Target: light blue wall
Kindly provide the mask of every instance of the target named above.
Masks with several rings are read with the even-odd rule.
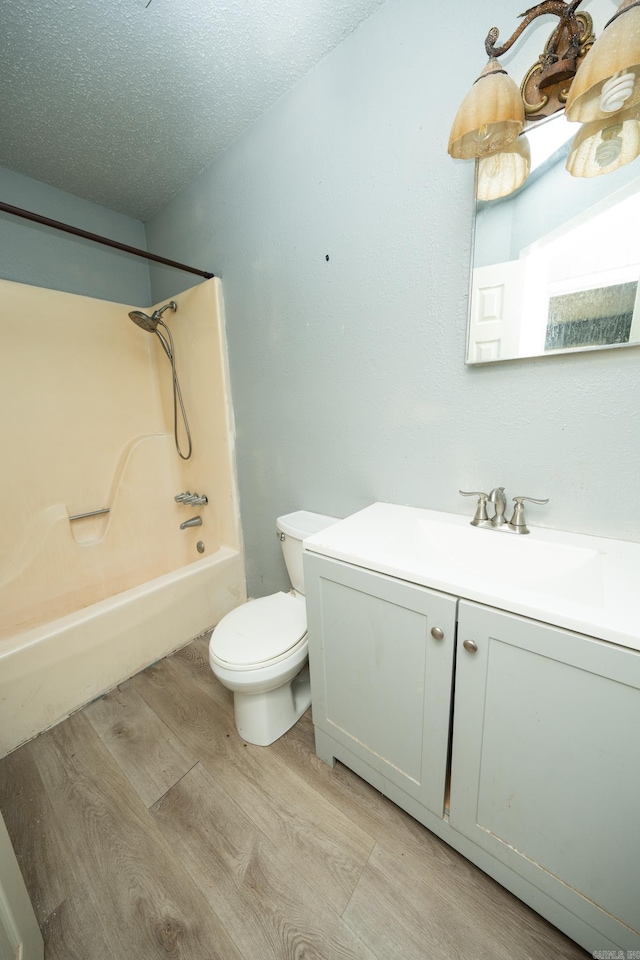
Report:
[[[5,279],[137,306],[147,306],[151,302],[148,263],[139,258],[0,212],[0,276]],[[146,249],[144,225],[138,221],[9,170],[0,167],[0,199],[7,203],[138,248]]]
[[[435,5],[419,0],[389,0],[146,226],[150,249],[222,274],[237,436],[238,472],[250,594],[258,596],[287,584],[273,527],[276,515],[301,507],[342,517],[379,499],[472,515],[474,505],[458,496],[458,489],[485,489],[504,484],[509,496],[551,497],[548,507],[530,507],[531,523],[640,540],[639,475],[640,352],[633,349],[472,367],[464,366],[472,214],[473,166],[446,156],[448,130],[460,100],[485,63],[482,38],[495,22],[507,36],[521,8],[495,0]],[[153,301],[175,294],[175,279],[152,267]],[[556,21],[546,17],[548,33]]]

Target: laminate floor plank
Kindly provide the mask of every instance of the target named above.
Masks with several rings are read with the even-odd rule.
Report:
[[[245,956],[262,960],[339,960],[375,960],[374,956],[342,920],[324,906],[309,880],[295,871],[286,857],[264,835],[203,766],[197,765],[151,809],[160,828]]]
[[[172,662],[181,667],[201,689],[205,691],[232,720],[233,718],[233,693],[222,685],[212,673],[209,662],[208,646],[210,637],[210,633],[199,638],[191,644],[178,651],[170,658]]]
[[[109,951],[109,940],[105,941],[104,924],[102,918],[96,912],[97,908],[95,898],[90,890],[85,886],[76,889],[70,897],[57,906],[41,925],[41,929],[45,944],[45,960],[75,960],[80,957],[89,960],[101,960],[113,956]]]
[[[340,763],[333,770],[316,757],[311,712],[270,748],[245,745],[234,728],[232,695],[210,674],[207,635],[188,646],[124,684],[115,692],[0,760],[0,803],[25,879],[42,924],[48,960],[348,960],[589,960],[584,951]]]
[[[458,911],[460,902],[471,903],[475,926],[501,930],[503,916],[509,916],[522,936],[516,942],[523,955],[538,959],[552,955],[559,957],[585,957],[584,952],[527,906],[455,850],[338,761],[333,769],[316,756],[311,708],[285,735],[269,747],[269,752],[276,755],[290,768],[298,771],[309,785],[368,835],[376,838],[377,854],[384,851],[401,862],[402,869],[422,884],[438,889],[446,876],[453,912]],[[224,689],[212,675],[208,663],[208,637],[181,651],[180,665],[187,667],[193,679],[217,702],[224,702],[216,688]],[[227,711],[231,717],[232,702]]]
[[[465,922],[471,925],[488,958],[494,950],[496,957],[522,956],[534,960],[546,960],[549,956],[561,960],[584,960],[586,953],[560,931],[464,857],[425,830],[440,848],[440,857],[425,855],[425,849],[419,845],[406,845],[393,849],[382,841],[370,859],[368,867],[374,870],[379,860],[383,865],[383,873],[387,871],[390,860],[396,860],[398,870],[406,879],[405,887],[419,901],[430,890],[441,890],[441,895],[449,904],[449,916],[460,913],[460,906],[464,903]]]
[[[180,742],[130,685],[122,685],[85,707],[83,712],[146,806],[150,807],[196,763],[197,759],[185,745]]]
[[[77,714],[31,742],[32,749],[44,786],[63,827],[83,900],[81,909],[72,897],[76,917],[84,911],[89,921],[74,931],[78,953],[67,952],[66,960],[85,960],[89,957],[107,957],[111,960],[155,960],[168,957],[179,960],[245,960],[173,853],[149,813],[82,713]],[[101,953],[96,952],[96,942],[100,945]]]
[[[132,680],[135,688],[151,707],[192,751],[226,791],[254,822],[290,860],[294,868],[303,875],[312,877],[318,894],[339,914],[345,908],[374,844],[374,840],[315,791],[292,769],[267,748],[245,744],[236,731],[232,716],[218,706],[213,696],[195,684],[179,660],[169,659],[147,669]]]
[[[27,745],[0,760],[0,806],[37,919],[41,923],[60,904],[68,897],[77,885],[67,844],[56,813],[50,801],[32,754],[32,749]]]
[[[476,928],[496,931],[503,929],[503,917],[510,916],[509,939],[518,949],[518,955],[538,960],[554,957],[585,958],[585,952],[508,891],[339,762],[332,769],[316,756],[311,714],[307,713],[273,748],[281,757],[304,772],[305,780],[377,840],[376,850],[366,870],[371,870],[377,857],[385,853],[401,862],[401,868],[411,879],[406,883],[410,888],[443,889],[450,891],[452,917],[465,903]],[[359,886],[360,892],[366,879],[366,873]],[[492,943],[489,932],[486,943]],[[350,906],[357,902],[359,892]]]
[[[396,805],[339,762],[332,769],[316,756],[313,728],[310,710],[290,731],[270,747],[284,763],[299,771],[305,781],[368,834],[392,851],[419,849],[421,854],[437,861],[445,868],[459,855]]]
[[[500,914],[485,914],[483,902],[468,897],[444,874],[426,879],[417,873],[403,860],[377,847],[373,853],[343,918],[363,940],[377,950],[380,957],[390,960],[510,960],[516,957],[525,957],[529,960],[584,960],[586,954],[571,941],[544,921],[533,915],[539,928],[533,936],[531,930],[520,926],[525,908],[514,896],[505,899]]]
[[[446,867],[459,855],[401,809],[340,763],[332,769],[316,756],[311,707],[287,733],[268,748],[269,754],[277,755],[287,766],[302,775],[305,781],[366,833],[392,850],[421,848],[420,850]],[[208,633],[169,658],[186,671],[197,685],[226,710],[228,722],[233,730],[233,698],[231,692],[222,686],[212,674],[208,660]]]

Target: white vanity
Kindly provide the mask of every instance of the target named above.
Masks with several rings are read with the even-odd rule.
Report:
[[[339,759],[589,951],[640,951],[640,544],[533,528],[527,537],[472,527],[468,517],[377,503],[306,540],[304,557],[316,754],[330,764]]]

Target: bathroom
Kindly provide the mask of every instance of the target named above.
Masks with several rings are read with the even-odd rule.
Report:
[[[504,485],[509,493],[550,499],[532,518],[545,527],[640,541],[635,478],[639,475],[637,349],[600,351],[474,367],[464,364],[473,214],[473,164],[451,160],[446,153],[448,133],[458,104],[484,64],[483,38],[494,23],[507,36],[521,8],[496,2],[434,5],[414,0],[386,0],[228,145],[224,152],[151,215],[127,213],[129,200],[119,209],[36,176],[28,153],[47,154],[44,144],[32,143],[20,162],[0,159],[0,197],[16,205],[211,272],[222,278],[242,541],[248,596],[259,597],[287,588],[285,568],[274,532],[276,517],[299,508],[343,518],[378,500],[463,514],[470,508],[457,492]],[[0,214],[4,279],[147,309],[177,296],[192,283],[186,274],[90,246]],[[540,31],[506,59],[509,71],[518,78],[539,53]],[[85,181],[99,180],[106,147],[94,133],[87,143]],[[46,4],[47,15],[24,9],[25,22],[50,30],[55,8]],[[131,163],[131,183],[150,178],[139,158]],[[599,29],[616,7],[609,0],[601,0],[597,22]],[[41,93],[21,78],[34,111]],[[156,0],[148,8],[132,3],[136,16],[152,15]],[[5,451],[5,473],[11,473],[11,451]],[[596,2],[583,4],[596,17]]]

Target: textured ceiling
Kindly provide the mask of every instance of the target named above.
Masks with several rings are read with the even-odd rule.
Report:
[[[223,0],[153,0],[146,6],[146,0],[2,0],[0,14],[0,165],[145,221],[216,157],[256,119],[384,1],[380,0]]]

